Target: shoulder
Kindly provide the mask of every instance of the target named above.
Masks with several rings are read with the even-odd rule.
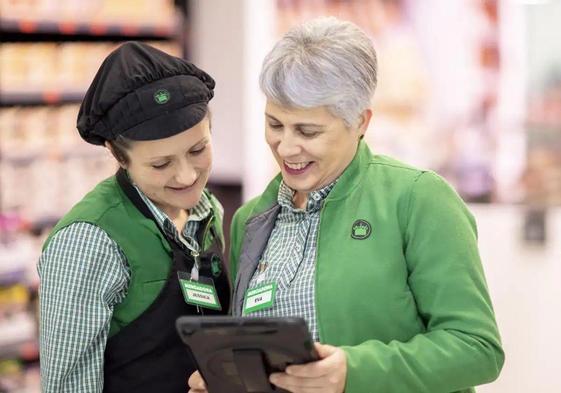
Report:
[[[373,155],[366,170],[368,182],[372,182],[379,186],[387,186],[392,185],[398,188],[402,191],[411,192],[415,194],[432,193],[442,193],[451,196],[458,196],[453,188],[443,177],[431,170],[416,167],[402,162],[389,156],[379,155]]]
[[[117,243],[111,238],[107,232],[97,225],[88,222],[78,221],[70,224],[62,228],[52,235],[49,242],[44,248],[44,252],[52,252],[56,249],[60,250],[65,249],[74,249],[79,250],[85,247],[96,250],[103,250],[103,248],[118,249]]]
[[[71,265],[74,266],[82,265],[86,270],[98,266],[109,266],[114,265],[119,271],[121,267],[126,265],[126,258],[119,246],[109,235],[106,231],[96,225],[86,222],[74,222],[55,233],[45,245],[39,261],[38,268],[40,272],[46,268],[56,269]],[[87,262],[84,266],[83,262]]]
[[[412,166],[390,157],[381,155],[372,155],[369,159],[366,164],[361,167],[359,186],[357,190],[360,194],[367,193],[375,193],[377,197],[390,201],[407,199],[415,185],[426,173],[431,173],[430,171]]]
[[[89,192],[77,203],[71,209],[60,221],[54,229],[55,232],[70,224],[75,221],[85,221],[95,223],[106,215],[109,211],[113,211],[116,208],[123,205],[124,198],[123,198],[114,176],[113,176],[101,182],[93,189]]]
[[[249,220],[272,207],[276,205],[276,199],[266,200],[265,194],[261,194],[245,203],[240,207],[237,210],[234,215],[232,222],[232,230],[239,229],[244,226]],[[265,204],[265,208],[263,207]]]
[[[238,218],[238,219],[247,220],[252,214],[261,197],[261,195],[256,197],[255,197],[241,205],[237,210],[235,214]]]
[[[232,223],[232,229],[238,229],[239,226],[244,226],[247,221],[269,210],[277,205],[278,192],[282,178],[279,174],[270,182],[262,193],[246,202],[238,209],[234,215]]]
[[[369,161],[367,171],[380,176],[386,175],[397,181],[408,182],[414,182],[424,173],[429,171],[425,169],[416,167],[412,165],[403,162],[391,157],[383,155],[373,155]]]

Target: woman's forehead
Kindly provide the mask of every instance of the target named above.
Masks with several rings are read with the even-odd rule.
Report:
[[[207,120],[206,125],[200,123],[193,127],[180,133],[167,138],[147,141],[135,141],[131,148],[131,153],[136,157],[148,159],[154,159],[162,157],[173,156],[183,154],[188,150],[198,145],[210,142],[210,132]]]
[[[300,119],[306,121],[316,119],[333,118],[334,116],[323,106],[308,108],[289,107],[283,106],[271,101],[268,101],[265,108],[265,115],[268,117],[272,117],[280,120],[280,118],[293,119]]]

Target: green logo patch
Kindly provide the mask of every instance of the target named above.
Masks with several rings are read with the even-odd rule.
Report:
[[[154,93],[154,99],[157,104],[163,104],[167,103],[170,99],[171,95],[169,91],[165,89],[161,89]]]
[[[221,261],[219,257],[215,255],[214,254],[211,258],[211,270],[212,274],[214,277],[218,277],[222,272],[222,270]]]
[[[354,222],[351,229],[351,237],[358,240],[362,240],[368,238],[372,232],[372,228],[369,222],[359,219]]]

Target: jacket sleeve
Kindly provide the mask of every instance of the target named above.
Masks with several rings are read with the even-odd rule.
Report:
[[[348,370],[346,393],[361,392],[453,392],[496,380],[504,362],[504,355],[477,247],[477,234],[474,218],[454,190],[438,176],[431,172],[425,172],[416,179],[410,191],[408,206],[405,212],[404,249],[408,271],[408,283],[416,301],[418,312],[426,328],[424,332],[415,336],[407,342],[392,341],[387,344],[376,340],[370,340],[355,346],[343,347],[347,355]]]

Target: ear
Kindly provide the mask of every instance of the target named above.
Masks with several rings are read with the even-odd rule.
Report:
[[[372,109],[368,108],[363,111],[360,116],[360,120],[358,126],[359,135],[360,139],[362,139],[366,131],[367,130],[373,114]]]
[[[107,141],[105,141],[104,145],[110,152],[117,162],[121,168],[126,169],[127,169],[126,166],[119,157],[114,150],[111,144]]]

